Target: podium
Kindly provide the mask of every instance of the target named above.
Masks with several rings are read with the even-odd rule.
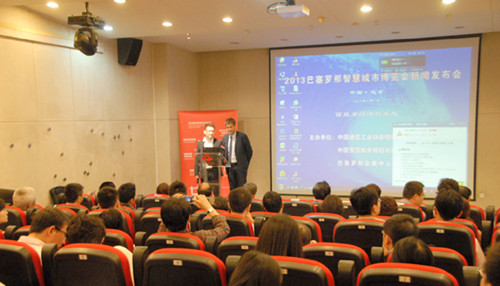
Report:
[[[200,175],[201,181],[210,183],[214,194],[214,196],[218,196],[220,192],[220,179],[222,175],[222,167],[224,163],[225,159],[223,155],[221,147],[208,147],[204,148],[202,153],[196,153],[197,161],[199,165]]]

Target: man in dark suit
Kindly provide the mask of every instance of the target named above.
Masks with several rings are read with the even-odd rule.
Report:
[[[197,142],[196,155],[195,159],[194,174],[198,183],[201,179],[202,182],[206,181],[213,185],[214,195],[219,196],[219,176],[223,175],[220,168],[213,167],[209,165],[215,162],[211,162],[211,158],[203,155],[205,148],[214,148],[221,147],[222,142],[214,137],[215,129],[215,125],[210,122],[206,124],[205,123],[204,132],[205,137]]]
[[[248,168],[253,152],[250,142],[246,134],[235,130],[235,126],[236,122],[233,118],[229,118],[224,122],[228,133],[223,137],[222,144],[224,147],[224,155],[227,161],[226,166],[230,188],[231,190],[238,187],[243,186],[246,182]]]

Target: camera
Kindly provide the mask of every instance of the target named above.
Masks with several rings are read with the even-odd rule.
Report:
[[[192,203],[193,196],[184,196],[184,198],[185,198],[187,202]]]

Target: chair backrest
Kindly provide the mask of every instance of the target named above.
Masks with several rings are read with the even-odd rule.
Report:
[[[207,215],[207,211],[202,210],[198,210],[191,215],[190,219],[190,223],[191,231],[193,232],[202,229],[202,222],[203,218]]]
[[[460,285],[465,285],[464,275],[463,271],[463,267],[468,265],[465,257],[456,251],[448,248],[438,247],[430,247],[434,257],[434,266],[443,269],[454,276],[456,278]]]
[[[398,209],[397,213],[402,213],[407,214],[413,217],[418,219],[419,222],[423,222],[425,219],[424,211],[418,206],[417,205],[402,203],[404,204],[398,204]]]
[[[23,226],[17,229],[13,232],[11,237],[9,237],[9,239],[16,240],[18,240],[21,236],[26,235],[26,237],[29,233],[31,226],[29,225],[25,225],[27,226]]]
[[[242,256],[246,252],[255,248],[257,244],[258,237],[252,236],[232,236],[234,237],[229,237],[223,240],[218,246],[216,251],[216,255],[225,263],[227,256],[232,255],[237,255]]]
[[[18,227],[22,226],[27,225],[27,220],[25,212],[21,209],[16,207],[10,206],[6,206],[5,209],[8,213],[8,222],[5,223],[0,225],[0,229],[5,230],[5,228],[9,225],[14,225]]]
[[[492,236],[491,241],[491,245],[492,247],[494,243],[498,241],[500,241],[500,228],[496,228],[493,233]]]
[[[428,244],[429,246],[444,247],[454,249],[465,257],[469,265],[476,265],[475,240],[476,242],[473,231],[469,228],[460,224],[448,222],[427,221],[418,224],[419,229],[419,233],[418,237]]]
[[[276,213],[268,212],[262,211],[264,212],[253,212],[251,213],[252,217],[254,220],[254,234],[255,236],[259,236],[261,230],[264,224],[268,219],[274,215],[278,214]]]
[[[232,214],[222,214],[225,218],[230,228],[230,232],[228,237],[237,236],[254,236],[254,233],[252,223],[246,218],[240,215]],[[202,223],[203,229],[207,230],[208,229],[213,229],[214,227],[211,217],[207,217],[203,218]]]
[[[262,200],[254,198],[253,200],[252,198],[250,212],[261,211],[265,211],[265,209],[263,205]]]
[[[83,194],[83,201],[80,203],[83,205],[89,209],[89,210],[96,205],[95,203],[95,199],[92,195],[88,194]]]
[[[168,200],[169,197],[165,195],[154,195],[150,196],[146,196],[143,200],[142,203],[144,210],[147,210],[148,208],[155,207],[161,207],[162,203],[167,200]]]
[[[145,238],[149,237],[152,234],[158,232],[159,227],[162,221],[160,211],[152,211],[154,212],[149,212],[144,214],[141,219],[141,225],[142,231],[146,232]]]
[[[0,240],[0,281],[6,285],[27,286],[39,285],[41,286],[45,285],[42,267],[40,258],[37,252],[27,244],[11,240]]]
[[[321,243],[316,243],[307,245],[303,247],[304,257],[310,259],[317,261],[327,266],[335,277],[337,276],[338,264],[339,260],[349,260],[354,261],[354,267],[356,276],[362,269],[370,264],[369,257],[365,251],[359,247],[350,244],[340,243],[330,243],[325,242]]]
[[[128,234],[121,230],[107,228],[106,230],[105,239],[103,243],[103,244],[112,246],[119,245],[120,245],[126,248],[132,252],[133,252],[134,247],[134,243],[132,237]]]
[[[371,247],[376,246],[381,246],[383,238],[382,233],[384,222],[376,219],[347,219],[337,223],[335,227],[333,235],[334,237],[334,242],[351,244],[360,247],[367,253],[371,253]]]
[[[65,203],[60,199],[63,198],[59,195],[64,194],[64,186],[58,186],[51,188],[49,191],[50,196],[53,203],[54,204],[58,204]]]
[[[458,280],[449,273],[442,269],[436,267],[405,263],[376,263],[366,267],[359,273],[357,281],[357,286],[362,286],[403,285],[416,285],[427,286],[431,285],[436,286],[458,286]]]
[[[335,225],[339,222],[345,219],[343,216],[337,214],[327,213],[310,213],[303,216],[309,218],[310,218],[318,223],[321,229],[323,242],[333,242],[333,233]]]
[[[0,198],[3,199],[6,204],[11,204],[13,203],[12,199],[12,196],[15,190],[11,189],[8,189],[0,188]]]
[[[343,201],[344,212],[343,212],[342,216],[347,219],[351,218],[353,216],[357,216],[357,212],[354,209],[349,201]]]
[[[126,232],[127,233],[132,237],[136,236],[135,235],[135,230],[132,218],[127,213],[122,210],[118,208],[119,209],[115,209],[122,215],[122,228],[121,230]],[[88,215],[94,215],[98,216],[103,212],[107,210],[108,209],[97,209],[89,212]]]
[[[310,259],[284,256],[271,256],[277,261],[281,268],[283,276],[283,281],[282,286],[298,285],[319,286],[331,286],[335,285],[333,275],[329,269],[324,265],[316,261]]]
[[[285,199],[287,200],[283,200],[283,213],[288,214],[292,216],[302,216],[309,213],[314,212],[316,212],[316,207],[312,202],[304,200],[292,199]]]
[[[127,206],[120,206],[119,209],[120,210],[124,211],[126,213],[131,217],[134,222],[135,219],[135,213],[134,209],[131,208]]]
[[[145,244],[148,248],[148,251],[151,253],[158,249],[167,248],[185,248],[202,250],[206,250],[205,245],[202,240],[198,237],[194,235],[186,233],[166,232],[159,232],[153,234],[148,237]]]
[[[75,213],[84,212],[85,214],[89,212],[90,211],[86,206],[79,204],[69,203],[65,203],[63,204],[59,204],[55,207],[60,208],[67,208],[73,210]]]
[[[163,248],[155,251],[148,256],[145,262],[143,286],[154,285],[161,285],[167,281],[169,285],[179,286],[194,285],[221,286],[227,285],[226,278],[226,268],[223,262],[214,255],[206,251],[190,249],[170,248]]]
[[[487,219],[484,211],[481,207],[473,205],[470,205],[470,217],[476,225],[478,228],[478,229],[482,231],[482,221]]]
[[[129,261],[123,252],[113,247],[108,245],[85,243],[75,243],[63,247],[55,253],[53,260],[54,285],[101,285],[132,286],[133,283]]]
[[[475,237],[477,238],[478,236],[478,228],[476,224],[472,221],[467,219],[463,219],[458,218],[454,219],[455,224],[456,223],[461,224],[468,227],[469,228],[473,231]]]
[[[322,235],[322,231],[320,225],[315,221],[310,218],[306,217],[296,216],[291,216],[297,223],[301,223],[308,227],[311,232],[312,237],[310,238],[318,242],[323,242]]]

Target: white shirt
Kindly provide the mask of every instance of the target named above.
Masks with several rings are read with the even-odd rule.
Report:
[[[229,135],[228,142],[228,143],[231,147],[230,154],[231,154],[230,163],[237,163],[237,160],[235,152],[236,135],[236,131],[233,135]]]
[[[36,238],[23,235],[17,240],[20,242],[28,244],[31,247],[38,253],[40,260],[41,258],[42,247],[46,244],[41,240]]]
[[[133,267],[133,255],[131,251],[124,247],[120,245],[117,245],[113,247],[120,251],[127,257],[129,264],[131,277],[133,284],[135,284],[134,280]]]
[[[211,142],[208,142],[208,141],[205,136],[204,138],[203,138],[204,146],[204,147],[209,148],[214,147],[214,143],[215,141],[213,137]]]

